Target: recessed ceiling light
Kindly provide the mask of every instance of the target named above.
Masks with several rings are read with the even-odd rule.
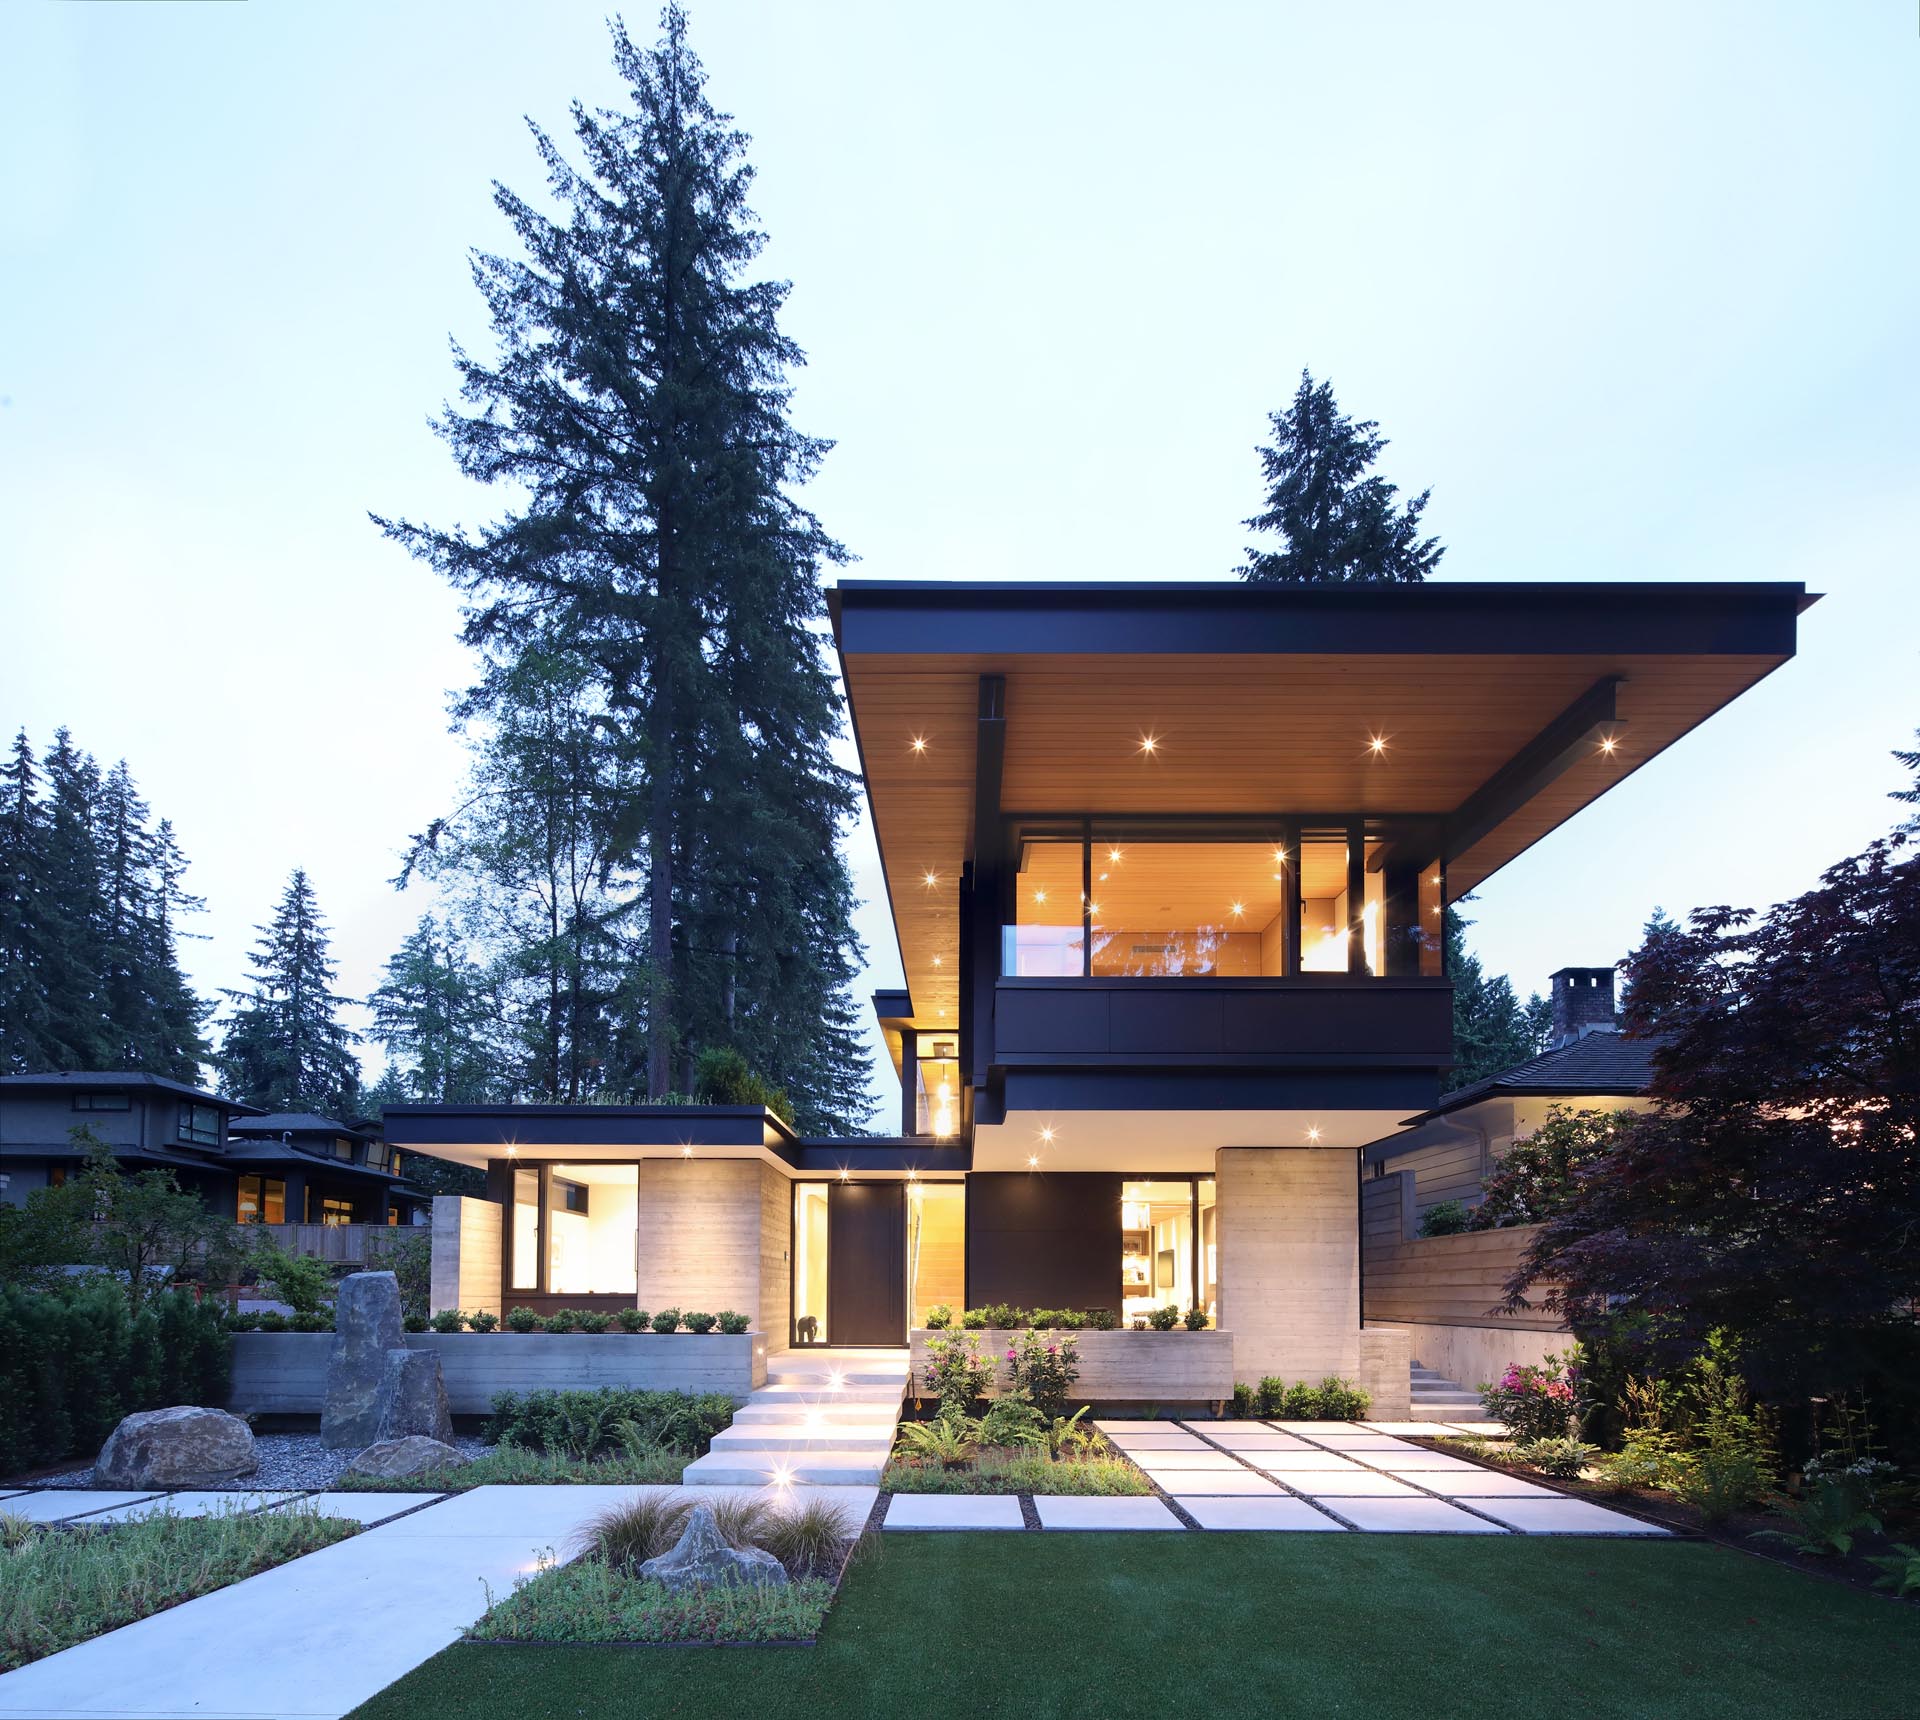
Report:
[[[1318,1143],[1321,1137],[1321,1130],[1316,1126],[1310,1126],[1307,1131],[1307,1138],[1310,1143]]]
[[[1030,1169],[1036,1169],[1039,1163],[1039,1158],[1035,1155],[1029,1155],[1027,1162]]]
[[[1158,736],[1152,733],[1143,734],[1139,742],[1139,750],[1143,755],[1152,756],[1157,753],[1159,742]]]
[[[1041,1141],[1046,1144],[1051,1144],[1054,1139],[1054,1128],[1050,1125],[1044,1125],[1039,1132]]]
[[[924,754],[927,749],[927,739],[922,735],[914,735],[911,740],[911,750],[916,754]]]
[[[929,869],[923,876],[923,881],[926,887],[930,889],[937,886],[939,879],[937,872]]]
[[[1045,903],[1047,899],[1047,893],[1044,889],[1034,891],[1034,899],[1036,903]]]
[[[939,955],[933,956],[933,967],[938,968],[943,965],[943,958]]]
[[[1118,863],[1123,859],[1123,850],[1117,846],[1108,848],[1108,857],[1111,862]]]
[[[1244,904],[1237,901],[1231,904],[1231,913],[1236,916],[1242,916],[1244,913]]]
[[[1599,744],[1601,752],[1607,755],[1611,755],[1616,751],[1618,744],[1617,736],[1610,734],[1601,737]]]
[[[1286,849],[1277,847],[1274,851],[1274,859],[1276,863],[1284,865],[1287,859]]]
[[[1372,734],[1369,738],[1368,746],[1372,754],[1377,757],[1384,754],[1388,744],[1386,736],[1379,734]]]

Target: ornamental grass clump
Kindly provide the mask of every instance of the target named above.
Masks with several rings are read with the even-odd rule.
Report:
[[[640,1565],[667,1552],[682,1536],[694,1499],[663,1491],[649,1491],[602,1511],[581,1529],[578,1539],[582,1550],[617,1570],[636,1574]]]

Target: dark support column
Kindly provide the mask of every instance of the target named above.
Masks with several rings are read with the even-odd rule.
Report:
[[[1004,917],[1005,831],[1000,808],[1006,729],[1004,676],[986,675],[979,680],[970,912],[962,917],[970,923],[961,956],[968,1000],[968,1065],[963,1073],[967,1087],[974,1092],[985,1087],[992,1058],[995,984],[1000,974],[1001,930]]]
[[[1301,886],[1301,833],[1298,821],[1289,820],[1283,825],[1281,843],[1287,858],[1279,869],[1282,874],[1282,976],[1289,978],[1297,977],[1301,970],[1300,956]]]
[[[901,1070],[902,1086],[901,1135],[910,1137],[917,1132],[917,1102],[916,1085],[917,1033],[913,1028],[902,1029],[902,1053]]]
[[[1419,972],[1419,889],[1420,867],[1396,855],[1384,866],[1384,948],[1386,973],[1390,976],[1417,976]]]
[[[309,1223],[307,1212],[307,1180],[304,1172],[294,1171],[285,1176],[284,1206],[287,1223]]]
[[[1363,928],[1363,914],[1365,898],[1365,828],[1363,820],[1349,821],[1347,832],[1347,893],[1348,972],[1353,976],[1367,973]]]

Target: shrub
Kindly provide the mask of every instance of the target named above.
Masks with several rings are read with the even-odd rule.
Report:
[[[1206,1310],[1196,1305],[1185,1314],[1184,1323],[1189,1331],[1202,1331],[1208,1327],[1210,1320]]]
[[[434,1333],[451,1334],[461,1332],[465,1324],[465,1318],[459,1310],[448,1309],[435,1312],[429,1323]]]
[[[1625,1487],[1664,1488],[1676,1480],[1683,1463],[1674,1446],[1673,1437],[1657,1430],[1635,1430],[1627,1435],[1621,1451],[1599,1460],[1604,1479],[1613,1485]]]
[[[615,1320],[624,1333],[637,1334],[645,1331],[649,1328],[650,1316],[648,1311],[632,1308],[621,1308],[615,1315]]]
[[[1577,1479],[1599,1454],[1597,1448],[1576,1439],[1564,1437],[1544,1437],[1515,1443],[1512,1454],[1544,1475],[1563,1479]]]
[[[974,1401],[983,1396],[994,1375],[994,1366],[981,1355],[977,1340],[968,1333],[950,1333],[930,1340],[925,1383],[928,1392],[939,1400],[942,1414],[963,1415],[969,1411]]]
[[[1048,1445],[1049,1418],[1044,1417],[1025,1390],[1016,1388],[995,1399],[980,1422],[979,1439],[983,1445],[999,1447],[1035,1447]]]
[[[503,1321],[509,1331],[519,1334],[528,1334],[540,1329],[543,1323],[537,1313],[527,1307],[515,1307],[507,1312]]]
[[[792,1577],[831,1576],[840,1562],[844,1545],[855,1537],[856,1527],[844,1506],[817,1496],[770,1514],[760,1529],[757,1543],[781,1561]]]
[[[1119,1323],[1118,1311],[1108,1308],[1099,1308],[1088,1311],[1085,1317],[1085,1322],[1088,1329],[1102,1331],[1113,1331],[1118,1329]]]
[[[1577,1409],[1576,1392],[1577,1372],[1573,1357],[1549,1353],[1541,1365],[1510,1364],[1497,1384],[1482,1387],[1480,1395],[1489,1418],[1504,1422],[1517,1442],[1567,1437]]]
[[[258,1329],[260,1315],[236,1311],[228,1314],[226,1321],[227,1329],[231,1332],[249,1332]]]
[[[498,1329],[500,1324],[499,1317],[489,1311],[479,1310],[466,1316],[469,1329],[476,1333],[491,1333]]]
[[[1271,1417],[1280,1413],[1286,1390],[1285,1382],[1280,1376],[1265,1376],[1260,1380],[1257,1390],[1258,1413],[1264,1417]]]
[[[1156,1331],[1171,1331],[1180,1320],[1180,1311],[1176,1304],[1166,1304],[1151,1311],[1147,1317],[1150,1328]]]
[[[485,1435],[489,1442],[577,1458],[591,1458],[614,1451],[666,1447],[698,1456],[707,1451],[713,1435],[732,1423],[733,1401],[726,1393],[691,1394],[608,1387],[593,1391],[542,1390],[524,1394],[502,1393],[495,1397]]]
[[[1069,1334],[1043,1336],[1030,1330],[1019,1335],[1009,1347],[1007,1357],[1013,1388],[1026,1394],[1043,1425],[1064,1414],[1071,1389],[1079,1377],[1077,1340]]]
[[[961,1324],[964,1329],[974,1331],[986,1329],[988,1322],[985,1311],[981,1309],[967,1309],[962,1315]]]
[[[1327,1376],[1318,1385],[1302,1381],[1287,1386],[1279,1376],[1266,1376],[1261,1381],[1255,1398],[1260,1415],[1300,1421],[1358,1419],[1366,1415],[1370,1406],[1370,1394],[1339,1376]]]
[[[408,1333],[423,1333],[429,1329],[429,1320],[420,1314],[409,1313],[404,1315],[402,1320],[403,1330]],[[310,1317],[297,1315],[291,1323],[293,1330],[311,1330],[316,1328],[300,1323]]]
[[[295,1314],[288,1322],[288,1328],[293,1331],[310,1333],[327,1332],[333,1330],[334,1322],[330,1311]],[[404,1330],[414,1332],[425,1331],[426,1321],[417,1315],[409,1315],[403,1321]]]
[[[73,1451],[94,1452],[127,1412],[187,1403],[217,1405],[225,1401],[230,1374],[232,1340],[222,1307],[182,1291],[150,1292],[133,1315],[121,1286],[99,1277],[69,1281],[48,1293],[0,1284],[0,1475],[55,1461]]]
[[[678,1310],[668,1309],[655,1313],[650,1321],[652,1332],[659,1334],[671,1334],[679,1328],[681,1316]]]
[[[253,1271],[259,1287],[272,1299],[284,1303],[292,1315],[313,1314],[332,1304],[335,1278],[326,1263],[318,1258],[288,1253],[268,1234],[262,1233],[257,1239],[247,1266]]]
[[[1469,1228],[1470,1216],[1468,1208],[1460,1200],[1447,1200],[1438,1203],[1425,1212],[1417,1230],[1420,1237],[1434,1237],[1461,1234]]]
[[[684,1327],[690,1334],[703,1335],[709,1332],[715,1324],[715,1315],[703,1312],[689,1312],[683,1316]]]
[[[612,1315],[601,1311],[584,1311],[577,1316],[578,1327],[581,1332],[592,1335],[600,1335],[609,1331],[613,1323]]]
[[[751,1322],[749,1316],[732,1310],[721,1311],[717,1318],[719,1331],[726,1335],[744,1335],[749,1331]]]
[[[286,1332],[289,1328],[287,1317],[276,1312],[264,1312],[254,1317],[255,1329],[264,1332]]]
[[[1844,1474],[1821,1476],[1801,1499],[1783,1497],[1775,1502],[1774,1510],[1791,1525],[1787,1530],[1758,1530],[1751,1538],[1784,1541],[1798,1553],[1809,1556],[1846,1555],[1851,1552],[1854,1537],[1861,1532],[1881,1533],[1883,1525],[1871,1510],[1868,1489],[1860,1479]]]
[[[1236,1383],[1233,1389],[1233,1415],[1235,1419],[1247,1420],[1256,1418],[1259,1396],[1255,1388],[1244,1383]]]
[[[431,1233],[425,1230],[405,1234],[385,1249],[382,1263],[395,1274],[402,1301],[403,1314],[416,1315],[424,1319],[430,1313],[431,1279]]]
[[[595,1555],[613,1568],[634,1574],[641,1564],[668,1551],[680,1537],[695,1500],[662,1491],[650,1491],[610,1507],[584,1525],[578,1538],[583,1550]]]
[[[577,1316],[573,1310],[559,1309],[540,1322],[540,1329],[553,1334],[565,1334],[574,1331],[577,1323]]]
[[[938,1304],[928,1308],[926,1319],[926,1330],[944,1330],[953,1323],[953,1311],[948,1305]]]
[[[1365,1417],[1368,1413],[1371,1401],[1370,1392],[1339,1376],[1326,1376],[1320,1383],[1318,1390],[1318,1418],[1330,1420],[1353,1420]]]
[[[1535,1133],[1512,1143],[1485,1184],[1482,1202],[1467,1218],[1467,1227],[1477,1230],[1541,1222],[1567,1211],[1573,1204],[1581,1173],[1595,1164],[1624,1139],[1634,1123],[1634,1113],[1570,1110],[1556,1103]]]

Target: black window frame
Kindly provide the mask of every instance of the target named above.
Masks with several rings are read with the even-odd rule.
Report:
[[[130,1096],[121,1092],[87,1091],[73,1094],[71,1109],[78,1113],[128,1113],[131,1109]]]
[[[225,1117],[220,1107],[195,1101],[181,1101],[177,1123],[177,1133],[180,1140],[193,1145],[216,1146],[223,1144],[225,1137]],[[214,1118],[210,1133],[201,1133],[196,1119],[200,1113]]]

